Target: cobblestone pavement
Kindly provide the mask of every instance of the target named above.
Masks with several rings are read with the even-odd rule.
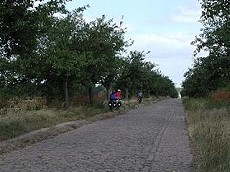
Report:
[[[159,172],[187,172],[191,171],[192,156],[190,152],[189,143],[185,122],[185,115],[181,100],[177,99],[170,99],[161,101],[150,106],[143,107],[129,111],[127,114],[118,116],[114,118],[95,122],[72,131],[58,135],[57,137],[34,144],[29,147],[0,156],[0,172],[90,172]]]

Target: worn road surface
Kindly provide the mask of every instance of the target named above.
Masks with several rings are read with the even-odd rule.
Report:
[[[124,115],[116,116],[115,118],[98,121],[69,132],[61,134],[54,138],[46,140],[23,149],[19,150],[0,156],[0,172],[90,172],[190,172],[191,168],[192,158],[191,151],[189,147],[189,140],[186,129],[185,118],[185,114],[181,100],[177,99],[169,99],[158,102],[152,105],[132,110]]]

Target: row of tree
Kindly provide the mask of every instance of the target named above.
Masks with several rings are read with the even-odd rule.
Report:
[[[230,7],[230,0],[200,0],[202,11],[201,22],[204,27],[201,31],[203,32],[191,43],[197,46],[197,49],[195,53],[195,57],[202,49],[209,53],[207,57],[199,57],[194,60],[194,66],[190,70],[184,74],[186,78],[183,84],[184,89],[182,93],[183,95],[194,96],[207,96],[211,92],[220,89],[230,89]]]
[[[0,96],[12,96],[45,96],[49,101],[54,98],[59,98],[64,100],[66,107],[69,103],[69,97],[75,92],[79,85],[82,86],[88,90],[90,100],[92,103],[92,90],[96,84],[100,84],[104,86],[108,93],[111,88],[120,88],[127,91],[130,95],[134,94],[140,89],[149,94],[176,97],[177,92],[172,81],[155,69],[156,65],[152,63],[144,61],[145,52],[133,51],[126,54],[126,48],[132,45],[133,40],[125,40],[126,29],[122,26],[123,20],[118,25],[112,19],[106,20],[105,16],[101,17],[89,22],[84,19],[83,13],[89,6],[81,7],[71,12],[65,9],[65,5],[66,1],[62,0],[43,1],[39,0],[15,1],[5,0],[0,2]]]

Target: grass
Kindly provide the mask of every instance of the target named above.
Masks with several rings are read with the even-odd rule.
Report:
[[[187,112],[187,117],[190,139],[191,137],[191,142],[194,152],[195,157],[194,166],[194,171],[205,172],[230,172],[230,112],[229,101],[217,101],[211,98],[203,99],[187,99],[183,101]]]
[[[106,101],[93,106],[84,106],[80,105],[75,107],[70,107],[69,109],[65,110],[54,108],[42,108],[37,110],[33,109],[34,110],[28,110],[26,105],[26,109],[15,109],[15,106],[11,108],[10,106],[1,108],[0,119],[0,141],[8,140],[30,132],[44,128],[55,126],[55,125],[68,122],[73,121],[84,119],[86,120],[93,121],[104,119],[116,115],[115,113],[108,115],[102,115],[110,112]],[[130,101],[123,101],[123,104],[119,111],[115,112],[121,112],[136,107],[137,103],[134,99]],[[148,104],[157,99],[154,98],[144,99],[143,104]]]
[[[79,107],[74,107],[67,109],[69,110],[48,109],[44,109],[28,111],[29,110],[23,110],[16,112],[12,112],[0,117],[0,141],[10,139],[21,135],[29,132],[43,128],[50,127],[58,124],[81,119],[86,119],[98,114],[107,112],[105,108],[100,109],[96,107],[85,107],[81,106]]]

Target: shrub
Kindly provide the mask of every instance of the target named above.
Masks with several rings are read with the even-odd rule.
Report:
[[[219,91],[215,91],[214,94],[213,92],[211,96],[213,100],[218,101],[230,101],[230,91],[224,90],[217,90]]]

